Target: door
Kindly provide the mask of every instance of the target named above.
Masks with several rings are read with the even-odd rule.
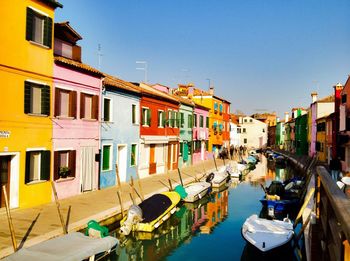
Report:
[[[118,172],[120,179],[121,182],[125,182],[126,181],[127,167],[127,146],[125,145],[118,145]]]
[[[177,161],[178,157],[177,148],[178,144],[177,143],[173,143],[175,144],[172,144],[172,157],[173,155],[172,160],[172,170],[177,169]]]
[[[154,174],[156,173],[156,169],[155,154],[155,144],[150,144],[150,155],[149,170],[149,174]]]
[[[167,161],[167,169],[170,170],[172,165],[171,163],[172,161],[172,144],[169,143],[168,146],[168,151],[167,156],[168,154]]]
[[[0,208],[5,207],[5,201],[4,194],[2,189],[3,185],[5,185],[5,189],[7,193],[8,201],[9,203],[10,201],[10,173],[11,167],[10,169],[11,156],[0,156],[0,201]]]
[[[182,153],[183,157],[183,161],[186,162],[188,161],[188,150],[189,152],[188,148],[188,144],[189,143],[185,142],[183,144],[183,151]]]
[[[82,169],[81,178],[81,190],[82,192],[87,191],[91,191],[93,188],[93,180],[95,172],[95,162],[94,147],[82,147],[81,158],[81,171]]]

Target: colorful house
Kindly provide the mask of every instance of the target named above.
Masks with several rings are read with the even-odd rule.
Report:
[[[165,171],[175,169],[178,167],[179,140],[179,101],[172,96],[143,83],[137,84],[141,87],[140,116],[140,151],[139,155],[141,160],[139,166],[138,165],[140,178],[153,174],[167,172]]]
[[[223,113],[222,111],[223,117],[223,141],[224,147],[229,148],[230,144],[230,102],[226,101],[228,100],[224,100],[222,101],[223,107]]]
[[[52,111],[51,107],[52,95],[53,59],[53,31],[54,9],[63,6],[55,1],[43,1],[25,0],[21,1],[5,0],[1,2],[0,17],[2,24],[0,47],[2,51],[0,58],[0,68],[1,90],[0,101],[1,105],[0,116],[0,186],[5,185],[9,200],[10,208],[26,208],[49,202],[52,198],[51,184],[52,130]],[[0,207],[4,206],[3,192],[0,197]]]
[[[330,160],[334,157],[332,157],[333,145],[334,147],[333,140],[333,127],[335,120],[335,113],[333,113],[326,117],[326,156],[326,160],[328,165],[330,164]]]
[[[241,145],[240,142],[240,133],[238,133],[238,128],[240,127],[239,123],[238,118],[236,115],[232,114],[230,116],[230,147],[232,146],[236,148],[237,147]]]
[[[212,157],[212,153],[209,153],[208,149],[209,143],[209,109],[205,107],[195,103],[194,113],[193,124],[193,164],[197,163],[204,160],[211,159]]]
[[[240,133],[240,144],[248,148],[265,148],[267,144],[267,124],[258,120],[255,119],[249,116],[240,116],[239,119],[239,123],[240,127],[238,129],[238,133]]]
[[[103,82],[103,92],[101,134],[101,146],[100,183],[101,188],[113,186],[117,184],[117,173],[121,182],[129,181],[132,176],[135,180],[137,177],[137,168],[139,160],[140,117],[140,110],[141,88],[130,83],[109,75],[105,75]]]
[[[280,121],[281,120],[278,120],[276,126],[276,131],[275,135],[276,139],[275,144],[277,148],[282,149],[284,148],[284,144],[285,128],[284,124],[285,124],[284,120]]]
[[[295,146],[296,154],[299,156],[304,155],[308,155],[308,139],[307,141],[308,133],[308,114],[304,114],[300,116],[298,116],[295,120]]]
[[[81,62],[81,48],[75,43],[83,38],[70,26],[69,22],[55,23],[54,80],[53,119],[53,136],[52,138],[54,155],[53,166],[53,178],[59,198],[64,198],[76,195],[82,192],[95,190],[99,188],[99,163],[95,157],[99,155],[100,143],[100,101],[102,86],[102,73],[86,64]]]
[[[341,92],[340,102],[339,109],[339,130],[337,138],[338,143],[338,147],[336,152],[336,156],[341,158],[342,162],[342,172],[349,172],[350,170],[350,113],[349,115],[350,107],[350,76],[349,76]],[[334,129],[333,132],[334,134]]]
[[[318,161],[322,162],[326,162],[327,157],[327,153],[326,144],[327,146],[326,139],[326,119],[328,116],[329,115],[316,119],[316,130],[317,131],[316,136],[316,156]]]

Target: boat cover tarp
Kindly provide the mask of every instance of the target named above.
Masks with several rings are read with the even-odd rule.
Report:
[[[140,203],[139,206],[142,210],[143,214],[143,221],[141,222],[146,223],[151,222],[156,219],[164,213],[172,204],[170,198],[163,194],[154,194],[149,198]]]
[[[11,255],[5,258],[4,260],[11,261],[28,261],[32,260],[39,261],[48,261],[46,260],[54,261],[59,260],[72,261],[83,260],[99,253],[103,253],[113,248],[119,242],[116,238],[109,236],[102,238],[92,238],[78,232],[72,232],[72,233],[49,240],[27,248],[23,248]]]

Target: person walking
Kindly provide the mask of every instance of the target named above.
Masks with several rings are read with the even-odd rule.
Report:
[[[334,181],[337,182],[338,180],[341,169],[341,164],[340,157],[338,157],[336,158],[331,160],[330,163],[331,176]]]

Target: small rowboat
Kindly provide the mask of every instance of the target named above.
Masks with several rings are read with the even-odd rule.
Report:
[[[247,218],[242,227],[242,235],[247,242],[259,250],[263,252],[267,252],[283,246],[290,242],[294,234],[293,225],[289,219],[285,219],[285,221],[275,220],[270,220],[259,218],[255,214]]]
[[[185,202],[194,202],[202,198],[208,194],[210,192],[211,188],[211,184],[203,181],[204,182],[199,182],[191,183],[187,185],[184,186],[185,192],[186,190],[187,196],[182,200]]]
[[[211,182],[213,188],[218,188],[223,186],[223,185],[228,183],[230,179],[230,176],[228,172],[227,173],[227,168],[226,166],[222,166],[218,171],[212,172],[214,173],[214,177]]]
[[[155,229],[159,227],[162,223],[169,219],[171,215],[175,213],[177,204],[180,202],[181,198],[177,192],[172,191],[152,195],[151,197],[146,199],[138,205],[133,205],[129,208],[128,213],[126,217],[120,221],[120,232],[125,235],[129,235],[132,231],[151,232]]]

